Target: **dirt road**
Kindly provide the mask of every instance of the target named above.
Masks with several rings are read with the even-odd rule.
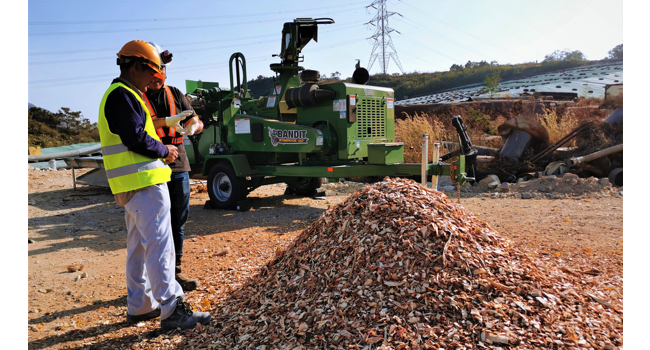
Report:
[[[29,273],[28,345],[30,349],[126,348],[182,348],[179,344],[193,337],[201,337],[201,329],[181,332],[158,332],[159,320],[132,325],[125,324],[126,302],[125,266],[126,252],[126,232],[124,228],[124,210],[114,204],[113,197],[107,189],[84,187],[73,191],[70,171],[39,171],[29,170],[29,238],[34,241],[28,247]],[[331,191],[331,195],[315,199],[283,195],[285,185],[271,185],[259,189],[250,194],[253,210],[246,212],[203,210],[208,194],[193,192],[184,248],[184,267],[188,276],[200,278],[202,285],[198,290],[186,293],[187,299],[198,309],[209,310],[213,308],[203,296],[212,295],[224,298],[273,257],[277,249],[283,249],[330,205],[339,204],[347,195]],[[461,204],[532,254],[551,263],[567,266],[576,271],[595,271],[596,276],[585,275],[584,283],[600,283],[607,300],[614,305],[622,305],[623,237],[623,202],[621,196],[592,198],[587,195],[572,199],[493,199],[478,195],[460,200]],[[81,271],[67,272],[68,265],[84,266]]]

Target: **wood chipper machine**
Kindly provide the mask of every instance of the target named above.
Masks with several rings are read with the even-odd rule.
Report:
[[[319,84],[319,72],[298,66],[304,59],[300,51],[312,40],[317,41],[318,25],[335,23],[329,18],[298,18],[283,25],[281,50],[279,56],[281,62],[269,65],[275,73],[273,89],[268,96],[253,99],[248,91],[245,56],[241,53],[234,53],[230,58],[230,89],[221,88],[218,82],[186,81],[186,88],[195,110],[205,125],[203,133],[190,137],[192,147],[186,147],[193,173],[206,175],[210,204],[213,208],[246,210],[249,205],[245,199],[249,192],[260,186],[276,183],[286,183],[293,194],[312,195],[321,184],[321,178],[336,179],[354,177],[380,176],[405,177],[424,174],[424,176],[452,176],[455,182],[462,184],[466,181],[463,156],[456,163],[405,164],[403,143],[395,142],[394,93],[391,88],[364,85],[369,79],[368,71],[357,64],[353,77],[354,83],[338,82]]]

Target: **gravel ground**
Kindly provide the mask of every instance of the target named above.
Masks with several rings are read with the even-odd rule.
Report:
[[[70,170],[40,171],[29,169],[28,237],[34,242],[28,245],[28,345],[29,349],[134,348],[142,349],[181,348],[187,340],[203,336],[210,326],[187,331],[159,332],[159,319],[135,325],[125,325],[126,301],[125,267],[126,249],[123,208],[116,206],[109,189],[84,187],[73,190]],[[223,300],[270,260],[278,249],[285,249],[300,232],[323,213],[328,206],[336,205],[363,183],[324,184],[325,196],[313,199],[284,195],[285,185],[270,185],[258,189],[249,195],[253,208],[247,212],[208,210],[202,209],[209,195],[193,184],[190,218],[186,226],[184,269],[187,275],[201,279],[202,285],[198,290],[186,293],[186,298],[198,309],[210,311],[217,308],[206,301],[205,295],[215,295]],[[594,268],[601,272],[598,277],[585,276],[583,283],[601,283],[605,280],[612,288],[604,292],[612,302],[622,303],[623,241],[623,200],[620,191],[608,185],[579,194],[565,193],[555,199],[545,194],[527,199],[496,190],[461,193],[461,204],[510,239],[522,249],[548,262],[571,266],[579,272]],[[70,264],[85,265],[81,271],[66,272]],[[457,191],[449,191],[446,195],[455,200]]]

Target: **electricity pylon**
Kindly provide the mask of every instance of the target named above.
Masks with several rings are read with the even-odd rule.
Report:
[[[388,26],[388,18],[393,15],[403,16],[396,12],[391,12],[387,11],[386,0],[376,0],[365,8],[367,9],[372,8],[377,10],[377,12],[371,21],[364,24],[367,25],[376,27],[375,33],[367,39],[374,41],[374,45],[370,57],[368,67],[369,72],[378,57],[382,69],[383,74],[387,74],[387,70],[389,61],[392,57],[394,63],[398,66],[399,70],[404,74],[404,72],[391,38],[390,33],[395,32],[401,34],[400,32]],[[390,48],[393,52],[389,52]]]

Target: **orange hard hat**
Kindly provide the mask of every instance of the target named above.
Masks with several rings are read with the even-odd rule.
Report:
[[[161,73],[161,60],[159,51],[150,44],[141,40],[132,40],[124,45],[121,50],[117,53],[118,59],[118,65],[125,63],[130,59],[136,58],[138,60],[152,68],[157,74]]]

